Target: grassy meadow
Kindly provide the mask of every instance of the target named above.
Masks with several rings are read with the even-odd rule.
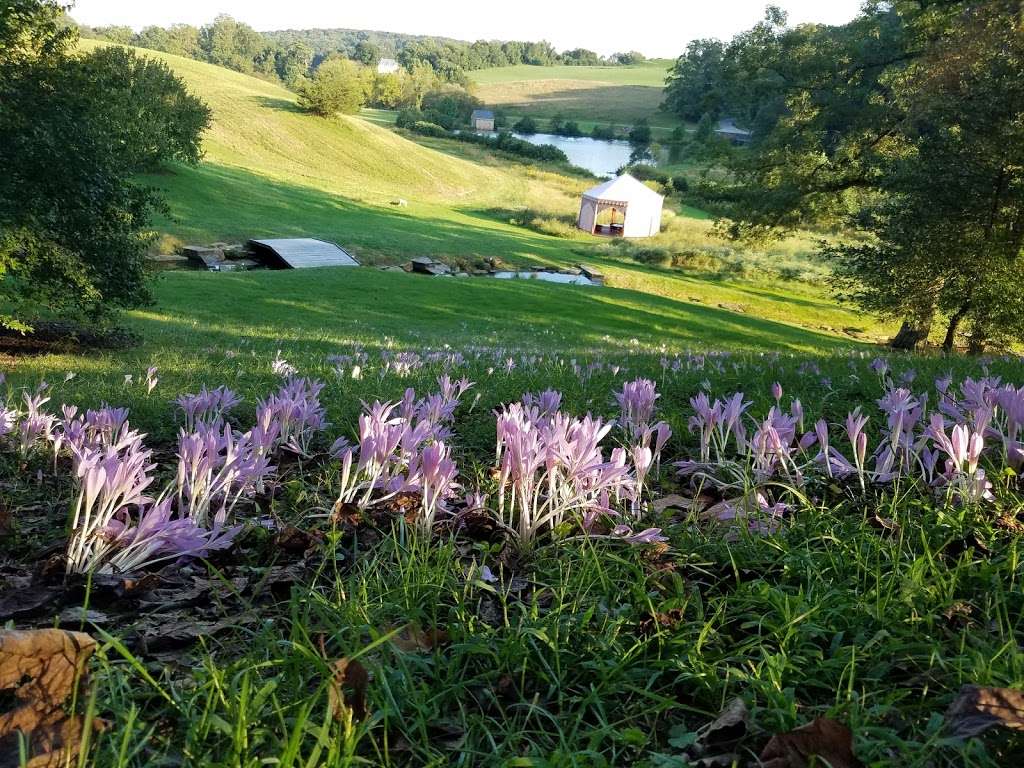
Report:
[[[204,63],[160,53],[145,52],[164,60],[213,108],[213,125],[204,142],[205,158],[198,167],[174,167],[145,180],[164,191],[171,217],[157,222],[160,250],[171,251],[188,242],[234,241],[260,237],[308,236],[330,240],[351,251],[363,264],[395,264],[423,254],[468,267],[495,256],[512,265],[572,266],[582,261],[602,268],[611,286],[628,289],[637,302],[651,301],[650,312],[657,313],[665,300],[685,313],[724,310],[739,328],[764,319],[847,340],[881,340],[892,327],[838,306],[821,285],[822,269],[812,258],[814,235],[796,237],[757,253],[717,239],[705,214],[682,206],[668,215],[664,233],[637,245],[588,236],[573,228],[579,193],[596,182],[586,174],[561,168],[532,165],[457,142],[399,135],[377,112],[326,120],[301,113],[289,91],[269,83]],[[730,340],[705,334],[701,347],[729,346]]]
[[[471,72],[475,95],[488,105],[515,117],[527,115],[540,120],[547,120],[557,116],[578,121],[586,131],[595,124],[610,125],[625,129],[641,118],[645,118],[657,129],[670,129],[678,125],[678,120],[659,111],[662,100],[662,90],[671,62],[664,60],[652,60],[641,65],[624,67],[553,66],[543,67],[524,65]]]
[[[1024,764],[1024,735],[997,728],[966,738],[946,714],[964,685],[1024,688],[1024,499],[1000,398],[1024,398],[1000,386],[1024,383],[1021,358],[883,354],[877,344],[893,327],[837,304],[824,286],[829,269],[815,259],[813,232],[755,251],[718,239],[708,215],[669,198],[661,235],[632,244],[588,236],[572,228],[579,193],[596,181],[577,169],[527,164],[474,146],[396,133],[386,112],[324,120],[300,112],[291,93],[272,84],[188,59],[148,52],[166,61],[214,111],[203,162],[146,177],[165,192],[171,215],[157,222],[160,248],[262,237],[319,237],[339,243],[368,265],[394,264],[425,254],[465,267],[496,256],[510,265],[596,265],[608,278],[604,288],[473,277],[431,278],[370,267],[224,273],[167,270],[155,279],[155,303],[119,319],[135,343],[99,350],[57,345],[29,354],[0,351],[0,622],[15,629],[51,627],[87,632],[99,643],[77,708],[105,721],[65,763],[99,768],[393,766],[721,768],[885,766],[994,768]],[[242,399],[214,425],[230,439],[252,440],[262,401],[278,391],[282,424],[300,408],[278,390],[295,376],[318,380],[321,415],[304,448],[274,444],[264,487],[241,494],[226,523],[239,526],[231,547],[129,573],[63,574],[71,515],[80,494],[63,405],[124,407],[146,450],[154,497],[164,488],[180,514],[187,440],[209,433],[186,421],[179,397],[226,385]],[[614,494],[572,514],[530,540],[513,530],[496,442],[496,410],[548,389],[558,390],[565,418],[615,419],[587,473],[632,472]],[[344,439],[359,444],[369,405],[435,394],[448,376],[473,383],[444,417],[443,441],[457,470],[437,526],[425,528],[415,511],[426,501],[409,476],[394,495],[369,484],[364,507],[345,497]],[[512,68],[475,73],[481,91],[557,87],[578,92],[580,109],[623,106],[624,89],[639,90],[652,110],[666,61],[632,68]],[[937,445],[925,427],[938,406],[965,431],[995,401],[977,475],[943,467],[945,455],[908,452],[900,472],[881,471],[887,445]],[[748,409],[739,419],[750,438],[725,439],[715,465],[684,476],[675,465],[701,456],[700,393],[714,400],[739,392]],[[671,433],[640,481],[643,450],[615,396],[640,377],[657,387],[644,426],[661,419]],[[842,475],[817,456],[821,425],[842,457],[859,445],[848,425],[863,411],[866,468]],[[842,725],[831,736],[770,763],[777,736],[822,719]],[[535,466],[557,465],[587,427],[581,419]],[[612,524],[624,521],[664,538],[631,541]],[[556,431],[537,414],[524,436]],[[21,741],[14,766],[45,745]],[[147,501],[120,509],[125,529]],[[99,533],[105,543],[123,529],[111,524]]]

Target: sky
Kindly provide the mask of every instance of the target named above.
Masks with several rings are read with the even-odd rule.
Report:
[[[199,26],[223,12],[260,30],[338,27],[443,36],[463,40],[491,39],[548,40],[559,50],[581,47],[606,55],[618,51],[637,50],[651,57],[677,57],[690,40],[708,37],[726,39],[759,21],[769,0],[528,0],[379,0],[368,2],[309,0],[176,0],[172,3],[155,0],[77,0],[70,13],[78,22],[93,26],[116,24],[136,27],[185,23]],[[835,24],[854,18],[862,0],[773,0],[787,12],[791,23],[812,22]]]

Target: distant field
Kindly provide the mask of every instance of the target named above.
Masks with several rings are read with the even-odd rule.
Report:
[[[663,86],[671,60],[650,60],[642,65],[632,66],[620,66],[598,67],[557,65],[551,66],[541,66],[521,65],[473,71],[469,73],[472,81],[480,85],[487,85],[523,81],[548,80],[567,80],[609,83],[625,86],[645,86],[661,89]]]
[[[628,127],[640,118],[645,118],[653,125],[669,129],[678,124],[677,118],[658,112],[663,99],[662,90],[669,63],[665,60],[636,67],[586,67],[556,66],[548,67],[520,66],[472,72],[476,95],[486,104],[512,115],[527,115],[542,120],[560,116],[593,125],[597,123]]]

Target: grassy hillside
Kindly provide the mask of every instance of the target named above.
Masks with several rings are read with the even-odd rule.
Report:
[[[148,180],[165,191],[173,217],[158,223],[167,249],[188,241],[203,242],[277,236],[307,236],[328,239],[352,250],[364,263],[397,262],[423,254],[460,262],[494,255],[513,263],[566,265],[588,260],[604,269],[611,285],[631,289],[634,303],[648,302],[656,315],[663,300],[682,303],[699,314],[706,307],[728,312],[735,328],[749,328],[759,343],[769,343],[753,330],[759,322],[768,321],[835,335],[850,327],[867,334],[882,333],[878,325],[840,308],[814,284],[778,281],[778,266],[807,251],[810,244],[798,240],[749,260],[752,268],[722,272],[638,264],[625,249],[575,231],[571,225],[579,194],[592,180],[501,158],[476,147],[438,139],[410,140],[370,120],[351,117],[324,120],[300,112],[291,93],[273,84],[201,62],[146,51],[166,61],[214,111],[213,125],[205,140],[205,159],[198,168],[177,167]],[[710,223],[697,212],[681,211],[663,235],[644,245],[694,251],[726,248],[712,239]],[[579,306],[554,300],[548,310],[555,322]],[[737,335],[705,335],[703,346],[736,345]],[[609,308],[589,305],[588,313]],[[213,278],[175,276],[172,280]],[[408,206],[391,205],[401,197]],[[748,261],[739,251],[731,258]],[[366,279],[385,279],[375,273]]]
[[[471,73],[477,96],[487,104],[513,115],[527,115],[540,119],[549,119],[557,115],[587,123],[588,127],[596,123],[628,126],[641,117],[648,119],[653,125],[668,128],[678,124],[676,118],[657,112],[663,98],[662,90],[670,62],[663,60],[654,60],[638,66],[629,67],[521,66],[484,70]]]

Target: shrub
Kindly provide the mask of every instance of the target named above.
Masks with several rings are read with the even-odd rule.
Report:
[[[399,110],[396,120],[396,126],[400,128],[409,128],[414,124],[423,120],[424,116],[421,110],[413,108]]]
[[[366,103],[373,86],[373,75],[369,70],[352,61],[344,59],[331,59],[321,64],[312,78],[306,80],[299,88],[299,106],[318,115],[327,117],[337,113],[354,114]]]
[[[569,137],[579,137],[583,135],[582,131],[576,121],[567,121],[562,124],[560,134]]]
[[[612,140],[616,139],[617,134],[614,126],[595,125],[592,129],[591,133],[591,137],[597,139]]]
[[[681,175],[676,175],[671,178],[671,187],[677,192],[684,193],[689,191],[689,183],[686,177]]]
[[[645,145],[650,143],[652,139],[652,134],[651,129],[646,119],[640,119],[634,124],[629,133],[629,140],[632,144],[641,145]]]
[[[534,134],[538,132],[538,123],[532,118],[527,116],[518,120],[513,126],[513,130],[519,133],[526,134]]]
[[[418,120],[410,126],[411,130],[422,135],[436,137],[447,137],[450,135],[448,130],[438,124],[423,120]]]

